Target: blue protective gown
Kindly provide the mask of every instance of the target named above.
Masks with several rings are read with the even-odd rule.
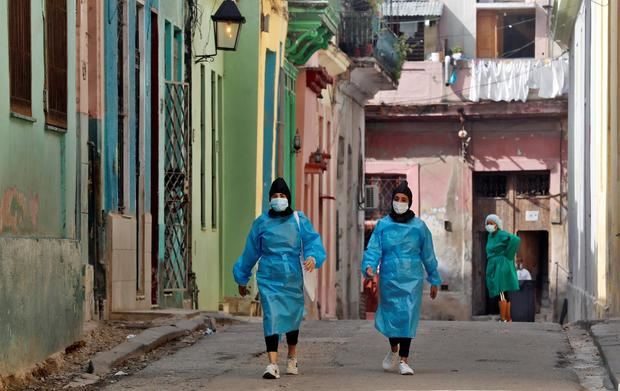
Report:
[[[315,231],[309,219],[302,213],[298,212],[300,222],[299,227],[294,216],[272,217],[265,213],[255,220],[249,233],[243,253],[234,265],[233,273],[236,283],[243,286],[247,285],[250,279],[254,265],[259,262],[258,270],[256,274],[263,313],[264,336],[280,334],[299,329],[304,313],[303,271],[300,262],[301,245],[300,236],[303,241],[305,258],[314,257],[316,261],[316,269],[320,268],[327,256],[319,234]]]
[[[441,285],[441,279],[437,270],[438,266],[433,247],[431,232],[423,221],[415,217],[405,223],[396,223],[390,216],[386,216],[377,223],[365,252],[362,264],[362,273],[366,276],[366,270],[369,265],[375,273],[380,261],[379,288],[379,304],[375,319],[375,328],[388,338],[404,337],[409,338],[415,338],[418,325],[423,292],[424,268],[428,276],[427,280],[433,285]]]

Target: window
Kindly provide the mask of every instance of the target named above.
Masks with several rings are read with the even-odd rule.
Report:
[[[30,0],[9,0],[8,6],[9,36],[9,62],[10,84],[10,103],[11,111],[17,113],[28,116],[32,116],[31,101],[31,82],[32,78],[31,65],[31,23]]]
[[[212,175],[212,224],[213,228],[217,228],[218,222],[218,187],[219,157],[219,140],[222,133],[223,121],[223,79],[221,75],[217,75],[217,129],[213,136]]]
[[[206,191],[205,165],[206,159],[206,114],[205,110],[206,102],[206,83],[205,66],[201,64],[200,69],[200,129],[201,143],[200,182],[200,197],[201,227],[206,229],[206,207],[205,203]]]
[[[178,81],[182,81],[182,37],[181,30],[175,29],[174,39],[173,46],[173,58],[174,80]]]
[[[506,198],[508,194],[508,176],[504,174],[493,174],[479,173],[474,176],[474,192],[476,197],[491,198]]]
[[[535,55],[535,30],[536,20],[535,10],[479,10],[477,16],[477,57],[482,58],[533,58]]]
[[[67,54],[67,7],[66,0],[46,0],[45,18],[46,28],[45,38],[46,58],[46,82],[45,101],[46,123],[53,126],[65,129],[67,128],[67,108],[68,100],[67,77],[67,67],[68,63]]]
[[[436,20],[425,19],[422,17],[404,17],[399,16],[395,17],[390,17],[389,20],[395,34],[399,36],[404,36],[408,45],[410,50],[407,55],[407,61],[424,61],[432,52],[436,52],[439,46],[438,29],[438,25]]]
[[[372,206],[372,209],[367,209],[365,215],[366,220],[372,220],[377,219],[388,213],[392,210],[392,192],[402,181],[406,180],[406,175],[402,174],[367,174],[365,178],[366,190],[366,207]],[[349,170],[348,174],[350,179],[352,175],[352,161],[348,161]],[[349,158],[351,155],[351,150],[349,146]]]
[[[211,225],[213,229],[217,228],[217,187],[216,178],[217,168],[217,127],[220,121],[219,112],[219,105],[221,104],[220,97],[220,90],[221,86],[218,77],[215,72],[212,71],[211,76]]]
[[[550,186],[550,172],[534,172],[532,173],[522,173],[517,175],[516,188],[516,195],[520,197],[528,197],[549,196]]]
[[[168,82],[173,80],[173,58],[172,39],[173,41],[172,34],[172,26],[170,22],[166,21],[165,24],[165,46],[164,50],[165,54],[165,78]]]

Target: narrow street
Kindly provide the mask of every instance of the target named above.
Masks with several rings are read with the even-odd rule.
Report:
[[[281,390],[529,390],[581,390],[578,379],[571,368],[571,351],[565,334],[558,325],[537,323],[459,322],[422,322],[417,340],[414,344],[412,366],[417,371],[413,377],[384,372],[380,364],[387,350],[387,341],[375,331],[371,321],[315,321],[303,323],[300,339],[300,376],[284,376],[278,380],[271,381],[260,378],[266,362],[261,323],[242,323],[233,325],[215,335],[201,339],[197,344],[154,363],[135,375],[108,386],[107,390]],[[285,359],[280,356],[280,370],[285,369]]]

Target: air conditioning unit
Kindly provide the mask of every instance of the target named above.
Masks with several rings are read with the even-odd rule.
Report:
[[[379,209],[379,187],[376,185],[366,185],[365,188],[365,209]]]

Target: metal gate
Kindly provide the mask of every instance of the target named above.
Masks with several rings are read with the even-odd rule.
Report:
[[[190,180],[190,149],[188,104],[189,100],[189,88],[186,83],[176,82],[165,82],[165,163],[164,194],[165,248],[163,274],[163,286],[164,300],[167,305],[181,306],[183,299],[188,288],[188,278],[191,267],[189,246],[190,208],[189,186]]]

